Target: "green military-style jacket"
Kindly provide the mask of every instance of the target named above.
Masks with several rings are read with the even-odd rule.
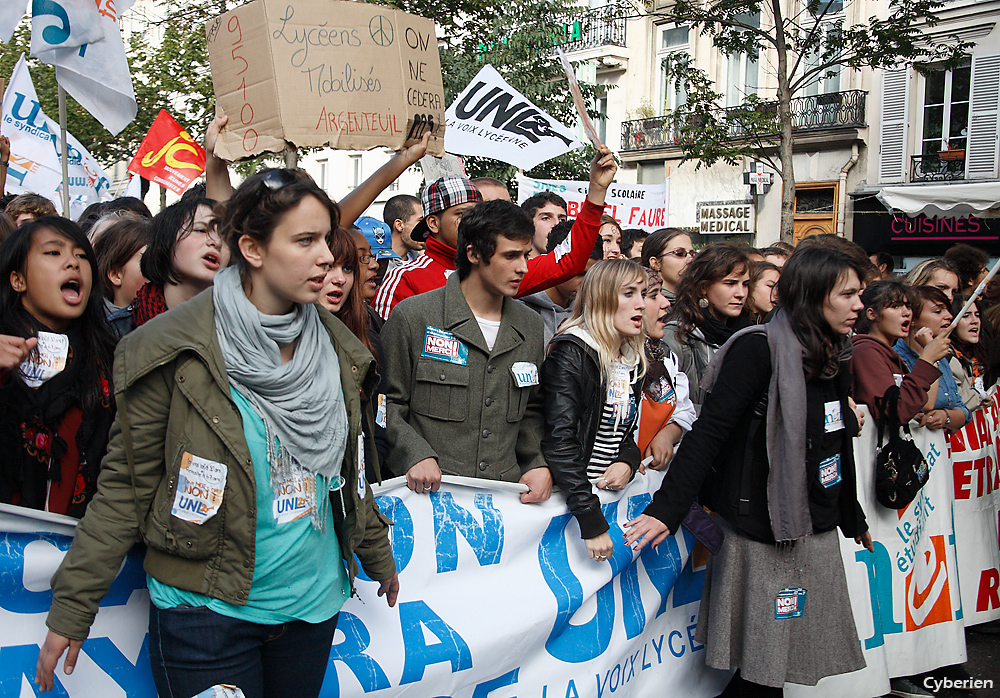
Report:
[[[160,582],[237,605],[245,605],[251,588],[255,563],[256,481],[239,409],[233,400],[216,332],[213,295],[210,289],[130,333],[117,347],[114,374],[118,413],[98,482],[98,491],[78,527],[73,544],[52,580],[53,602],[46,622],[51,630],[70,639],[84,639],[124,557],[141,534],[147,544],[144,570]],[[380,513],[364,477],[363,459],[357,457],[363,419],[371,417],[367,401],[378,381],[372,356],[354,334],[322,307],[319,313],[337,351],[350,430],[342,474],[346,480],[343,508],[338,497],[334,505],[341,549],[352,583],[357,572],[355,552],[371,579],[388,580],[396,573],[387,534],[389,521]],[[171,515],[181,460],[185,452],[228,466],[223,500],[218,512],[199,526]]]
[[[546,466],[539,447],[543,430],[542,399],[536,379],[544,356],[542,320],[535,312],[511,298],[504,298],[501,323],[493,350],[489,350],[477,321],[463,295],[457,273],[452,274],[443,288],[408,298],[394,308],[381,333],[387,381],[387,432],[389,445],[388,468],[397,477],[425,458],[436,458],[442,474],[516,482],[530,469]],[[534,385],[514,376],[514,364],[526,374],[528,364],[535,368]]]

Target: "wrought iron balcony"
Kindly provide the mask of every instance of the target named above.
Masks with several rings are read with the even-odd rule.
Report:
[[[566,16],[561,27],[557,27],[555,44],[561,46],[567,52],[606,46],[626,47],[627,9],[616,4],[609,4],[605,6]]]
[[[791,100],[792,129],[796,132],[810,132],[849,127],[861,128],[866,126],[865,116],[866,92],[859,90],[841,92],[795,98]],[[632,151],[683,145],[682,123],[669,123],[668,117],[655,117],[622,122],[622,150]],[[729,138],[735,140],[748,136],[742,115],[746,114],[745,107],[736,106],[717,110],[718,118],[727,126]],[[776,114],[778,106],[776,101],[759,103],[758,112]]]
[[[943,157],[939,154],[911,155],[910,182],[965,180],[966,163],[964,150],[958,151],[943,151],[950,154]]]

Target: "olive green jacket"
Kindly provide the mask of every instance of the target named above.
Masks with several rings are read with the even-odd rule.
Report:
[[[53,601],[46,623],[51,630],[70,639],[85,639],[101,601],[114,580],[123,559],[141,534],[147,545],[144,569],[162,583],[238,605],[245,605],[252,584],[255,560],[256,492],[254,470],[237,405],[233,401],[216,332],[213,297],[209,290],[130,333],[117,347],[114,374],[118,413],[98,482],[98,491],[78,526],[74,543],[52,579]],[[363,478],[364,466],[357,454],[363,419],[371,420],[370,407],[362,403],[379,382],[371,355],[354,335],[325,309],[319,311],[337,352],[350,430],[342,473],[346,480],[343,506],[338,495],[333,497],[332,507],[341,550],[352,584],[357,571],[355,552],[371,579],[388,580],[396,573],[387,534],[389,522],[379,511]],[[227,465],[228,471],[220,511],[200,525],[173,517],[171,511],[182,457],[185,452]]]
[[[380,335],[386,369],[387,438],[389,443],[388,470],[398,477],[424,458],[436,458],[442,474],[515,482],[528,470],[546,465],[539,448],[543,431],[543,404],[539,385],[519,387],[511,369],[516,362],[531,363],[539,370],[543,359],[543,324],[538,314],[510,297],[503,300],[501,323],[493,349],[489,351],[477,321],[462,293],[457,272],[453,274],[442,288],[405,299],[394,308]],[[425,349],[428,327],[445,331],[469,350],[464,365],[429,357]]]

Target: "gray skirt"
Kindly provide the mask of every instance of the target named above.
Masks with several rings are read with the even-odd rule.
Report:
[[[725,540],[719,555],[709,557],[696,638],[706,645],[706,665],[720,669],[740,668],[743,679],[767,686],[780,687],[787,682],[814,686],[823,677],[851,672],[865,667],[849,597],[837,530],[809,536],[785,547],[750,540],[717,517],[725,532]]]

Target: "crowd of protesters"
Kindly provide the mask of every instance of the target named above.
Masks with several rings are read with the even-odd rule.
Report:
[[[384,518],[367,483],[398,475],[417,493],[437,491],[445,474],[523,483],[523,503],[544,502],[556,485],[576,518],[589,558],[604,562],[615,547],[594,488],[617,491],[646,468],[668,471],[646,512],[626,524],[625,545],[654,547],[684,524],[703,541],[715,540],[697,631],[710,667],[738,669],[725,696],[779,696],[785,681],[806,684],[863,667],[836,530],[871,550],[851,442],[861,428],[860,403],[879,416],[888,390],[898,386],[897,418],[934,429],[957,430],[983,405],[1000,369],[997,294],[987,293],[949,336],[944,329],[986,272],[987,255],[963,244],[897,278],[888,260],[833,235],[759,249],[727,241],[695,249],[691,234],[681,229],[625,230],[602,209],[617,166],[605,147],[592,162],[587,198],[574,221],[560,196],[545,191],[516,206],[500,181],[447,178],[428,183],[420,197],[399,194],[385,205],[384,222],[360,216],[382,190],[424,153],[427,139],[399,154],[338,205],[301,170],[265,169],[232,188],[225,165],[209,159],[208,181],[153,217],[140,200],[126,198],[92,206],[75,222],[58,216],[52,202],[32,193],[4,199],[0,222],[0,427],[6,456],[0,465],[0,501],[81,518],[74,543],[52,581],[53,601],[36,681],[47,691],[60,656],[70,672],[102,599],[133,542],[144,540],[150,599],[150,661],[159,695],[188,698],[216,684],[237,684],[247,696],[318,695],[339,613],[361,565],[393,606],[399,587]],[[807,619],[787,632],[769,608],[776,588],[814,588]],[[209,507],[190,512],[180,505],[185,487],[215,492]],[[206,145],[217,135],[225,119],[214,121]]]

